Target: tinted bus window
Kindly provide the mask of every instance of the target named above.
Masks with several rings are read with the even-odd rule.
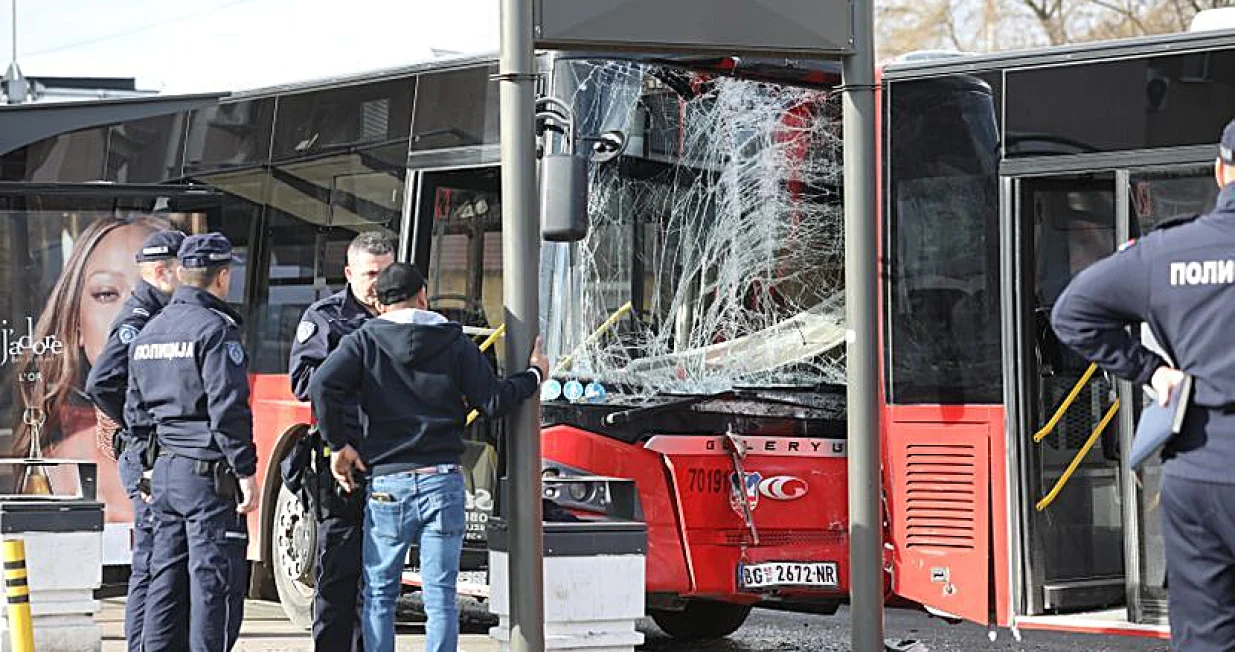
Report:
[[[884,200],[889,219],[885,255],[889,265],[886,293],[889,396],[893,403],[1001,403],[999,292],[998,132],[993,87],[977,77],[956,77],[890,84],[890,128],[886,144],[889,184]]]
[[[109,127],[105,179],[121,183],[156,183],[182,177],[184,131],[186,127],[187,112],[149,118],[115,125]]]
[[[489,78],[497,72],[494,65],[421,75],[417,87],[417,99],[413,122],[412,150],[417,151],[498,143],[498,94],[497,83]]]
[[[189,175],[230,168],[264,164],[269,160],[271,134],[273,127],[275,101],[272,97],[262,99],[222,103],[211,107],[192,112],[185,144],[185,174]]]
[[[1012,157],[1086,153],[1177,146],[1214,144],[1235,107],[1235,50],[1225,50],[1007,72],[1006,99],[1006,155]]]
[[[6,154],[0,160],[0,174],[5,181],[62,182],[68,183],[98,181],[103,179],[107,153],[108,127],[81,130],[48,138]]]
[[[264,286],[257,291],[264,299],[254,308],[257,338],[262,343],[253,356],[252,372],[259,373],[287,373],[291,346],[301,316],[311,304],[345,287],[346,247],[360,232],[381,230],[396,243],[401,221],[404,189],[406,142],[395,145],[273,166],[266,181],[265,196],[268,204],[263,240],[266,252],[265,273],[257,275]],[[220,183],[209,176],[207,182]]]
[[[279,96],[272,150],[273,160],[295,158],[325,152],[334,148],[385,143],[394,140],[406,141],[410,128],[414,78],[402,78],[386,82],[363,84],[338,88]]]

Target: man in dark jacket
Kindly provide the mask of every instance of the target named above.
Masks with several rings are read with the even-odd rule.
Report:
[[[464,446],[462,437],[467,414],[473,406],[491,417],[502,415],[534,394],[547,373],[547,363],[537,342],[527,371],[500,380],[477,346],[458,325],[427,309],[424,279],[414,266],[395,262],[379,275],[376,289],[380,316],[346,337],[313,376],[311,386],[313,406],[323,436],[331,448],[333,473],[347,491],[355,487],[353,472],[370,470],[363,550],[365,591],[363,626],[365,649],[371,652],[394,651],[394,609],[399,590],[402,567],[412,540],[419,544],[426,616],[426,652],[453,652],[457,649],[458,623],[455,589],[465,524],[465,491],[459,463]],[[360,452],[349,445],[345,414],[332,407],[358,398],[363,432]]]
[[[125,424],[124,413],[129,371],[129,346],[150,319],[163,310],[179,283],[177,253],[186,235],[179,231],[158,231],[148,237],[136,255],[141,280],[126,300],[104,346],[88,376],[85,391],[99,410],[120,427],[112,441],[116,451],[121,484],[132,502],[134,521],[131,542],[131,561],[125,612],[125,635],[130,652],[142,650],[142,635],[153,538],[153,516],[147,504],[149,485],[142,487],[144,442],[133,440]]]

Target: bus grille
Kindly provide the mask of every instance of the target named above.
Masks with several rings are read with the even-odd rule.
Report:
[[[847,534],[845,530],[800,530],[778,529],[763,529],[758,529],[760,546],[806,545],[817,544],[837,544],[842,543],[846,540]],[[729,531],[724,533],[724,545],[751,545],[751,536],[749,531],[744,530],[739,532]]]
[[[906,508],[906,545],[911,548],[924,546],[973,549],[976,544],[975,520],[976,492],[975,466],[978,461],[974,446],[964,444],[912,444],[907,447]]]

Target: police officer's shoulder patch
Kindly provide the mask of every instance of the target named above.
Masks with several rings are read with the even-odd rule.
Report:
[[[130,324],[124,324],[117,330],[117,336],[120,342],[127,345],[135,339],[139,332],[139,330],[134,326]]]
[[[316,333],[317,326],[313,321],[305,320],[300,322],[297,329],[296,338],[299,343],[304,343]]]
[[[132,314],[138,316],[146,317],[150,317],[150,313],[145,309],[140,307],[137,307],[132,310]]]
[[[228,341],[225,345],[228,357],[234,364],[239,365],[243,363],[244,359],[244,352],[240,342]]]

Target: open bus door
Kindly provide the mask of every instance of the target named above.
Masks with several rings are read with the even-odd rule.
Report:
[[[411,255],[426,277],[429,307],[462,326],[477,342],[500,374],[502,338],[499,330],[503,316],[501,273],[501,209],[499,167],[492,165],[419,170],[413,175],[418,187],[415,235]],[[469,418],[464,434],[465,449],[461,460],[464,468],[467,520],[458,589],[463,594],[478,597],[488,596],[486,526],[497,507],[499,474],[503,466],[501,446],[503,421],[477,415]],[[404,577],[414,584],[419,584],[419,576],[410,572]],[[410,564],[416,566],[417,552],[413,548]]]
[[[1021,589],[1015,597],[1021,626],[1099,632],[1142,630],[1160,634],[1167,620],[1164,556],[1157,496],[1161,481],[1161,465],[1151,461],[1141,473],[1128,473],[1122,453],[1129,449],[1139,414],[1147,399],[1141,389],[1109,377],[1056,342],[1049,321],[1050,308],[1071,279],[1086,267],[1113,252],[1119,244],[1145,234],[1164,218],[1209,210],[1216,194],[1209,162],[1193,164],[1142,170],[1098,170],[1083,173],[1043,174],[1007,179],[1010,245],[1005,251],[1010,261],[1013,325],[1017,361],[1007,370],[1014,397],[1010,405],[1011,441],[1015,442],[1020,495],[1014,498]],[[1146,329],[1139,329],[1146,346],[1157,347]]]

